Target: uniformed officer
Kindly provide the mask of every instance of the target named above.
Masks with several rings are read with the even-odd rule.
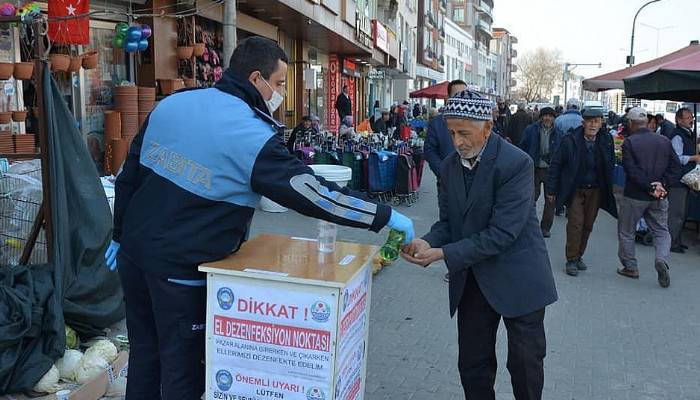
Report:
[[[406,244],[414,237],[412,221],[387,206],[373,204],[352,196],[352,192],[314,175],[313,171],[289,153],[278,130],[284,128],[270,116],[283,102],[288,59],[277,43],[265,38],[251,37],[237,47],[222,78],[213,88],[183,91],[167,97],[153,111],[132,144],[122,171],[117,177],[113,240],[105,256],[111,269],[118,269],[125,295],[130,347],[127,400],[178,399],[199,399],[205,387],[204,344],[206,285],[203,274],[196,271],[199,264],[224,258],[238,249],[246,236],[260,195],[306,215],[344,225],[378,231],[386,225],[406,233]]]

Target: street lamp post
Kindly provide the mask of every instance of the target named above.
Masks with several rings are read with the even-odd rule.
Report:
[[[653,3],[658,2],[662,0],[651,0],[640,7],[635,16],[633,20],[630,51],[630,55],[628,56],[626,61],[629,67],[633,66],[635,62],[634,57],[634,44],[635,30],[636,20],[641,11],[647,6]]]
[[[594,64],[590,63],[571,63],[565,62],[564,65],[563,79],[564,85],[564,104],[569,100],[567,99],[568,93],[568,89],[569,71],[570,73],[569,67],[575,67],[570,70],[572,70],[578,66],[596,66],[601,69],[603,63],[598,63]]]

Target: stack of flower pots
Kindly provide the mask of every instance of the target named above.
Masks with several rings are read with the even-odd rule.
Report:
[[[36,148],[35,135],[31,134],[18,134],[14,135],[14,139],[15,149],[16,153],[36,153]]]
[[[15,152],[13,139],[13,135],[8,131],[2,131],[0,134],[0,154],[11,153]]]
[[[153,109],[155,104],[156,94],[156,87],[138,87],[138,122],[139,128],[142,126],[149,114]]]
[[[104,112],[104,139],[105,147],[104,168],[107,173],[117,173],[112,169],[113,155],[113,146],[112,142],[115,140],[121,140],[121,119],[120,112],[112,110],[109,110]]]
[[[135,86],[119,86],[114,88],[114,109],[120,113],[121,125],[121,138],[127,140],[129,143],[135,137],[138,132],[138,88]]]
[[[117,175],[119,170],[126,159],[130,142],[124,139],[116,139],[111,141],[111,160],[110,171],[112,175]]]

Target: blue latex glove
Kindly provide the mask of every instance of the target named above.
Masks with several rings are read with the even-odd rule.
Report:
[[[404,244],[409,244],[413,240],[415,235],[412,220],[403,215],[395,210],[392,210],[391,216],[389,222],[388,220],[387,226],[398,231],[405,233]]]
[[[116,257],[120,247],[120,244],[112,240],[107,250],[106,251],[105,256],[106,264],[109,268],[112,271],[116,270],[117,266],[117,262]]]

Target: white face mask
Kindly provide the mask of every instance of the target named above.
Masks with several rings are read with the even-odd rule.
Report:
[[[269,100],[265,100],[270,113],[273,113],[280,107],[284,100],[284,96],[272,88],[270,84],[261,76],[261,78],[272,91],[272,96]]]

